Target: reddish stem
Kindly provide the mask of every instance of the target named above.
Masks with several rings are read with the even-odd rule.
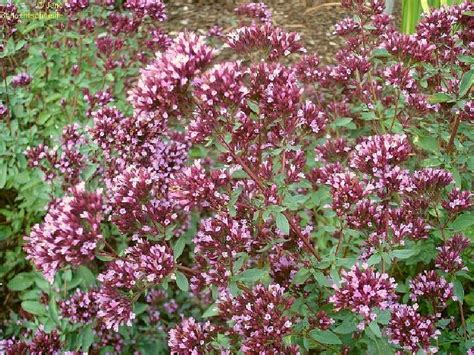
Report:
[[[293,216],[287,211],[282,212],[289,222],[290,226],[312,255],[315,256],[318,261],[321,261],[321,258],[319,254],[310,242],[302,233],[300,228],[294,220]],[[265,191],[263,184],[260,180],[239,156],[235,154],[227,143],[223,140],[220,141],[227,147],[229,152],[232,156],[237,162],[256,184],[262,193]]]
[[[451,153],[453,149],[454,141],[456,134],[457,134],[460,123],[460,114],[456,115],[450,138],[446,149],[447,153]]]

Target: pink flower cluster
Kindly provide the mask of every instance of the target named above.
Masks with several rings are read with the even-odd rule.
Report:
[[[158,284],[174,270],[174,262],[172,253],[166,246],[157,244],[153,245],[147,241],[139,239],[135,245],[124,250],[124,256],[109,263],[106,270],[98,276],[98,280],[108,287],[131,289],[141,283],[147,283]]]
[[[106,329],[112,329],[116,332],[118,332],[119,327],[123,325],[131,326],[132,322],[135,318],[135,314],[132,309],[133,305],[130,299],[122,295],[118,290],[108,286],[104,286],[99,289],[96,295],[97,297],[96,301],[98,308],[97,316],[103,323]]]
[[[429,300],[432,302],[436,309],[441,309],[445,308],[449,299],[456,301],[457,299],[454,295],[453,284],[447,282],[444,278],[439,276],[434,269],[430,271],[425,271],[414,278],[410,283],[410,297],[413,302],[417,302],[421,297]]]
[[[197,354],[210,352],[212,349],[209,344],[212,339],[217,333],[217,328],[208,321],[204,323],[197,322],[193,317],[183,319],[175,328],[174,328],[169,331],[169,336],[168,345],[172,353],[181,354]]]
[[[67,265],[78,266],[95,258],[95,251],[98,241],[102,239],[100,224],[103,218],[103,204],[101,191],[91,192],[86,192],[84,184],[80,184],[70,190],[67,196],[54,202],[50,207],[43,223],[35,225],[32,229],[30,235],[25,238],[26,243],[24,247],[28,259],[42,272],[46,279],[52,283],[56,272],[61,268]]]
[[[62,346],[58,332],[54,330],[49,333],[46,333],[43,326],[40,326],[35,332],[34,336],[30,341],[20,340],[16,340],[15,338],[0,340],[0,353],[8,355],[27,354],[58,354],[62,351]]]
[[[177,205],[182,207],[185,211],[189,211],[194,208],[212,208],[217,210],[229,200],[229,196],[224,193],[219,192],[218,188],[228,182],[230,177],[226,172],[216,170],[210,173],[206,172],[200,161],[196,160],[192,166],[182,169],[171,183],[171,188],[170,197]]]
[[[386,330],[390,342],[399,346],[403,349],[410,352],[415,353],[419,350],[435,353],[437,349],[431,345],[431,340],[436,339],[440,335],[440,331],[436,329],[434,320],[421,315],[417,312],[418,306],[417,304],[412,306],[401,304],[396,304],[391,307],[392,315]]]
[[[95,318],[98,310],[96,290],[92,290],[84,291],[77,289],[73,295],[69,298],[65,300],[59,302],[59,306],[60,312],[62,316],[69,319],[73,323],[80,323],[84,324],[91,323]]]
[[[365,324],[375,320],[377,316],[373,308],[384,310],[390,308],[398,298],[395,293],[396,285],[395,280],[385,273],[380,273],[364,265],[361,267],[355,264],[350,271],[343,271],[341,284],[340,286],[334,285],[335,294],[328,299],[334,306],[335,310],[347,309],[362,316],[365,321],[359,324],[359,328],[364,329]]]
[[[157,234],[161,232],[177,219],[178,215],[172,203],[164,199],[160,199],[161,193],[156,188],[166,186],[164,179],[160,179],[158,175],[149,168],[136,168],[130,165],[123,173],[118,175],[113,179],[110,190],[111,194],[111,205],[112,211],[111,220],[124,233]]]
[[[304,54],[305,50],[300,42],[300,35],[294,32],[288,33],[277,27],[275,27],[270,24],[259,25],[255,24],[248,27],[241,27],[228,34],[227,39],[227,44],[230,48],[239,53],[246,53],[256,51],[268,52],[267,59],[272,61],[284,56],[300,52]]]
[[[207,46],[203,37],[191,32],[186,32],[178,35],[171,46],[164,52],[160,52],[156,54],[156,58],[142,71],[137,84],[129,93],[129,99],[135,109],[136,114],[158,112],[162,115],[164,120],[172,114],[180,116],[182,111],[187,105],[187,98],[186,91],[187,87],[191,82],[192,77],[210,63],[216,53],[211,47]]]
[[[232,329],[242,337],[242,343],[240,349],[244,353],[248,352],[267,353],[280,353],[285,352],[286,347],[283,341],[283,337],[290,333],[294,321],[293,317],[286,315],[293,302],[292,298],[285,296],[285,289],[277,284],[273,284],[266,287],[260,284],[249,290],[244,290],[242,295],[234,297],[229,294],[222,297],[219,301],[219,307],[220,313],[230,319],[233,325]]]
[[[124,7],[133,11],[138,17],[142,17],[146,15],[150,16],[154,20],[159,21],[163,21],[167,18],[166,13],[165,3],[161,0],[127,0],[124,5]]]
[[[239,6],[235,9],[235,13],[239,16],[246,18],[251,18],[263,23],[270,23],[272,20],[272,14],[268,7],[263,2],[257,3],[250,2],[250,3],[243,4]]]
[[[31,83],[32,79],[32,78],[28,73],[24,72],[16,75],[12,78],[11,83],[12,86],[17,88],[19,87],[23,87],[27,86]]]
[[[83,170],[85,166],[85,157],[80,151],[80,147],[86,142],[79,132],[79,125],[73,124],[65,127],[62,134],[60,147],[56,148],[50,148],[42,144],[36,147],[27,149],[25,153],[28,159],[29,167],[38,168],[44,173],[44,180],[51,184],[55,178],[62,177],[62,186],[64,190],[80,183],[80,174]]]
[[[435,260],[435,266],[443,271],[447,273],[455,273],[458,271],[466,269],[461,256],[465,249],[467,249],[470,245],[470,240],[462,235],[458,234],[444,242],[442,246],[437,248],[438,254]]]

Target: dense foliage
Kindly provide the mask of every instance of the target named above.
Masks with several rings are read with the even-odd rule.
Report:
[[[9,354],[77,352],[104,353],[182,354],[415,353],[465,354],[474,352],[472,253],[474,222],[471,193],[474,167],[474,104],[472,86],[474,78],[474,5],[469,2],[435,11],[423,18],[412,36],[399,33],[385,13],[383,0],[343,0],[341,4],[355,14],[335,26],[335,34],[347,40],[331,65],[323,65],[316,53],[307,53],[299,35],[274,26],[270,9],[262,3],[243,4],[236,9],[237,20],[232,28],[213,27],[206,35],[185,31],[171,36],[158,24],[166,19],[165,4],[159,0],[68,0],[57,8],[61,16],[52,20],[18,21],[21,9],[12,4],[0,5],[4,29],[0,57],[2,62],[0,167],[2,267],[7,308],[1,330],[0,352]],[[52,11],[56,4],[46,0],[43,10]]]

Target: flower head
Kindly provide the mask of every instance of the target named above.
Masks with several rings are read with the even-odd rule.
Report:
[[[106,329],[112,329],[118,333],[119,326],[125,325],[130,326],[132,325],[132,320],[135,319],[135,315],[132,311],[132,304],[130,300],[121,295],[119,291],[113,288],[105,286],[100,288],[97,293],[97,301],[98,309],[97,316],[105,325]]]
[[[180,354],[184,354],[186,353],[193,354],[205,353],[213,351],[211,345],[209,344],[217,333],[217,329],[208,321],[204,323],[198,323],[193,317],[183,319],[175,328],[174,328],[169,331],[168,345],[173,353]]]
[[[410,306],[402,304],[396,304],[391,307],[392,313],[391,319],[387,328],[387,332],[390,342],[399,346],[403,349],[410,352],[415,353],[420,349],[432,353],[436,352],[436,348],[431,346],[431,340],[437,338],[440,333],[436,328],[434,321],[421,315],[417,311],[418,305]]]
[[[416,276],[410,283],[410,297],[413,302],[417,302],[420,298],[424,298],[428,299],[435,304],[437,308],[445,308],[446,304],[449,299],[456,300],[458,299],[454,296],[453,284],[447,282],[444,278],[439,276],[434,270],[429,271],[425,271]]]
[[[387,309],[398,299],[395,293],[396,285],[395,280],[385,273],[381,273],[377,272],[372,268],[365,266],[354,265],[349,272],[343,270],[341,285],[339,286],[334,285],[335,293],[329,300],[334,306],[336,311],[343,309],[348,309],[363,316],[368,323],[376,319],[375,307],[382,309]]]
[[[100,230],[100,224],[102,220],[103,206],[101,191],[93,192],[87,192],[83,183],[71,189],[68,195],[64,197],[51,207],[42,224],[34,226],[29,236],[25,238],[26,243],[24,247],[28,258],[44,275],[48,281],[53,282],[54,275],[61,268],[66,265],[78,266],[94,258],[96,244],[102,237]]]
[[[233,330],[244,338],[241,347],[241,352],[257,352],[280,353],[284,352],[285,346],[283,341],[283,337],[291,332],[294,320],[292,317],[285,314],[289,309],[293,303],[293,299],[284,295],[285,289],[277,284],[272,284],[267,287],[260,284],[249,290],[244,290],[242,295],[235,297],[228,295],[223,296],[219,301],[219,309],[221,314],[231,318],[233,325]]]

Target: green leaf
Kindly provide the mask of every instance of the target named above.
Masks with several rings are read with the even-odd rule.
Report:
[[[463,231],[467,228],[474,224],[474,214],[470,213],[464,213],[456,218],[456,220],[449,225],[452,228],[456,231]]]
[[[276,222],[277,228],[285,235],[289,235],[289,232],[290,228],[289,223],[286,217],[280,212],[275,212],[274,214]]]
[[[390,55],[388,51],[384,48],[377,48],[372,51],[372,56],[375,57],[382,57],[380,58],[386,57],[390,57]]]
[[[244,271],[237,276],[237,279],[241,281],[248,282],[255,282],[265,277],[268,273],[268,271],[264,269],[253,268]]]
[[[347,126],[351,121],[352,123],[352,118],[346,117],[342,117],[344,118],[339,118],[334,121],[333,124],[336,127],[342,127]]]
[[[213,317],[219,314],[219,310],[217,305],[218,304],[214,303],[203,313],[202,317],[204,318],[208,318]]]
[[[311,275],[310,270],[306,268],[301,268],[303,269],[298,270],[294,276],[292,282],[293,284],[298,285],[303,284]]]
[[[339,334],[350,334],[356,331],[357,329],[356,325],[354,323],[351,319],[347,318],[346,318],[341,325],[340,325],[334,329],[334,333],[335,332]]]
[[[454,294],[458,299],[461,302],[463,302],[464,298],[464,291],[462,283],[458,280],[454,280],[453,283]]]
[[[90,269],[83,265],[82,265],[77,269],[78,274],[82,281],[82,285],[86,287],[88,287],[95,284],[96,279],[95,276]]]
[[[138,315],[143,313],[148,308],[148,304],[144,303],[137,302],[134,306],[134,311],[135,315]]]
[[[176,283],[179,289],[186,292],[189,290],[189,284],[186,276],[182,273],[178,271],[175,272],[176,279]]]
[[[177,260],[182,254],[186,245],[186,241],[185,238],[181,237],[180,237],[175,244],[173,248],[174,258],[174,260]]]
[[[461,80],[459,88],[459,96],[462,97],[467,94],[474,82],[474,69],[470,70],[464,74]]]
[[[47,314],[45,306],[39,302],[35,301],[23,301],[21,304],[22,308],[27,312],[34,315],[43,315]]]
[[[337,345],[342,344],[341,340],[339,338],[336,334],[329,330],[322,330],[317,329],[313,330],[309,333],[311,337],[320,343],[325,344],[332,344]]]
[[[5,165],[1,165],[0,168],[0,189],[4,188],[7,180],[7,166]]]
[[[418,252],[418,251],[411,249],[407,249],[409,250],[395,250],[390,254],[394,257],[401,260],[410,258],[411,257],[419,253]]]
[[[257,114],[259,113],[259,107],[257,103],[253,101],[249,100],[247,100],[248,107],[252,110],[250,111],[252,111]]]
[[[55,296],[51,296],[49,300],[48,307],[49,314],[52,320],[58,324],[59,322],[59,317],[58,313],[57,302]]]
[[[12,279],[8,282],[7,287],[12,290],[15,291],[22,291],[30,287],[34,282],[34,278],[32,274],[28,273],[19,273]]]
[[[429,97],[429,102],[433,104],[439,103],[443,103],[453,101],[453,99],[450,95],[443,93],[435,93]]]
[[[414,141],[415,144],[425,150],[432,152],[439,152],[439,147],[437,138],[433,136],[418,136]]]
[[[93,344],[95,335],[91,325],[90,324],[86,326],[85,326],[83,331],[82,334],[82,341],[81,348],[83,352],[87,353],[91,345]]]
[[[377,253],[375,254],[373,254],[367,261],[368,266],[371,266],[377,264],[381,262],[381,255]]]
[[[373,332],[376,337],[381,338],[382,336],[382,334],[379,326],[376,321],[372,321],[369,325],[370,330]]]
[[[474,56],[472,56],[462,55],[458,57],[459,61],[469,64],[474,64]]]

